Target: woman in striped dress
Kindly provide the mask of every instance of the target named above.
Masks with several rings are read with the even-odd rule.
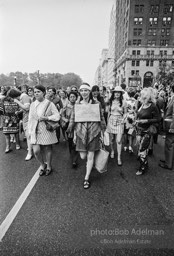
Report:
[[[111,141],[111,158],[114,158],[114,138],[115,136],[117,147],[117,151],[118,155],[117,156],[118,166],[121,166],[122,164],[121,158],[122,142],[122,138],[124,131],[124,122],[126,115],[127,111],[126,102],[123,101],[123,95],[124,91],[120,86],[116,86],[113,92],[112,93],[110,100],[110,111],[108,117],[107,131],[111,136],[110,135]]]

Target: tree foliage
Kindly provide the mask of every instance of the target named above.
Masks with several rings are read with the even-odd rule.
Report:
[[[64,75],[63,76],[60,82],[60,86],[63,88],[72,87],[70,86],[74,85],[78,87],[81,85],[82,81],[82,79],[77,75],[73,73],[68,73]]]
[[[60,88],[64,88],[65,89],[69,86],[76,85],[78,88],[82,82],[82,79],[77,75],[73,73],[62,74],[58,73],[40,73],[37,71],[33,73],[23,73],[19,71],[15,72],[11,72],[7,75],[3,74],[0,74],[0,86],[13,86],[16,80],[16,85],[19,86],[23,84],[27,84],[32,87],[40,83],[41,84],[46,87],[55,87],[56,89]]]
[[[168,64],[166,66],[166,63],[162,63],[159,68],[158,75],[157,73],[156,80],[159,82],[157,83],[161,83],[166,86],[166,85],[170,84],[174,82],[174,71],[172,66]]]

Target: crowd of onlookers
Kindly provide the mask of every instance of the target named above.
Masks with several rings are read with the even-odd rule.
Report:
[[[152,87],[138,89],[134,87],[126,87],[125,83],[112,89],[95,85],[92,88],[88,83],[83,83],[79,88],[73,85],[65,90],[61,89],[57,90],[53,87],[46,88],[41,85],[37,85],[33,88],[26,85],[11,88],[7,86],[1,86],[0,95],[0,127],[5,137],[6,146],[5,153],[12,152],[11,143],[15,143],[16,150],[20,150],[20,133],[24,133],[24,138],[27,143],[27,154],[25,160],[28,161],[34,156],[40,164],[40,176],[45,175],[49,175],[52,171],[52,145],[60,143],[61,134],[64,141],[67,141],[73,168],[76,168],[78,164],[78,156],[86,160],[86,172],[83,185],[85,189],[90,188],[90,174],[94,164],[95,152],[101,148],[101,142],[106,135],[109,135],[110,157],[113,158],[117,155],[117,165],[122,167],[122,150],[127,151],[131,154],[136,152],[139,165],[136,175],[143,175],[148,169],[148,156],[153,154],[153,145],[158,142],[158,136],[162,135],[165,140],[164,159],[160,161],[159,166],[166,169],[173,169],[174,147],[174,85],[169,85],[165,86],[157,83]],[[100,117],[100,121],[91,121],[79,122],[75,121],[75,104],[99,104]],[[57,127],[50,131],[47,126],[48,123],[58,123]]]

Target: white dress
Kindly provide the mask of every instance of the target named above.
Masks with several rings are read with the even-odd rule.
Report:
[[[46,98],[44,101],[40,102],[36,100],[36,101],[31,104],[29,115],[28,129],[30,135],[34,135],[31,140],[32,145],[33,144],[42,145],[49,145],[57,143],[56,131],[51,132],[46,129],[46,125],[44,121],[38,122],[40,121],[38,121],[41,116],[44,115],[49,117],[49,120],[55,121],[59,121],[60,117],[60,115],[57,109],[53,103],[51,101],[49,107],[47,108],[47,106],[49,102]],[[45,114],[46,107],[47,109],[47,110]]]

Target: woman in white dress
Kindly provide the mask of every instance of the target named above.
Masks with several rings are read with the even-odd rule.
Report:
[[[46,129],[46,125],[45,121],[50,120],[59,122],[60,117],[59,113],[55,105],[44,97],[46,92],[46,91],[45,87],[41,85],[36,85],[38,86],[35,86],[34,92],[36,100],[31,104],[29,113],[28,130],[30,138],[31,143],[33,146],[33,151],[35,156],[37,160],[40,164],[41,165],[41,169],[39,174],[40,176],[45,175],[47,176],[51,173],[52,169],[51,163],[52,159],[52,144],[58,143],[57,142],[56,131],[51,132]],[[46,163],[46,165],[44,161],[44,157],[42,154],[43,151],[45,153]]]

